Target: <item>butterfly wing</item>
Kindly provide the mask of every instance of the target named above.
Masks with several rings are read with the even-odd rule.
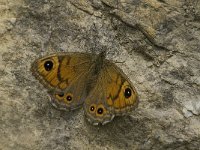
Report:
[[[133,108],[137,106],[138,102],[138,96],[136,91],[134,87],[128,78],[123,72],[121,69],[120,69],[114,64],[108,61],[107,61],[103,67],[98,75],[98,77],[95,85],[93,89],[89,94],[84,103],[84,109],[87,119],[95,125],[100,124],[98,123],[104,124],[111,121],[114,117],[116,115],[123,115],[132,110],[133,110]]]
[[[31,69],[34,76],[48,89],[48,93],[50,94],[52,104],[58,108],[59,109],[74,109],[80,106],[83,102],[86,96],[86,90],[85,83],[87,79],[90,68],[92,61],[92,57],[90,54],[80,53],[65,53],[61,54],[55,54],[48,56],[42,58],[35,61],[32,65]]]

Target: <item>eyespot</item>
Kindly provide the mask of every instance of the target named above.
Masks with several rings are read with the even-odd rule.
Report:
[[[53,67],[53,62],[49,60],[45,62],[44,65],[46,71],[50,71]]]
[[[97,109],[97,113],[100,115],[102,115],[104,111],[104,109],[100,107],[100,108]]]
[[[66,98],[67,101],[72,101],[72,95],[70,94],[71,95],[67,95]]]
[[[64,101],[67,103],[69,103],[73,101],[73,95],[70,93],[66,93],[64,96]]]
[[[107,112],[103,104],[99,104],[97,107],[96,112],[95,110],[96,116],[97,116],[101,117],[105,115],[104,114],[108,113]]]
[[[90,111],[94,111],[95,109],[94,105],[93,107],[92,105],[90,108]]]
[[[64,94],[65,93],[56,93],[55,96],[57,99],[57,100],[61,101],[59,100],[63,100]]]
[[[64,95],[64,93],[63,93],[56,94],[60,97],[63,97]]]
[[[132,93],[132,90],[130,88],[126,88],[124,92],[124,93],[125,98],[127,98],[131,97]]]
[[[89,108],[89,110],[91,113],[95,112],[96,107],[97,106],[93,104],[93,106],[92,104]]]

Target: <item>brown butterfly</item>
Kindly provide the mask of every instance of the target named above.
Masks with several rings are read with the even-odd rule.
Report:
[[[131,110],[138,104],[138,96],[136,91],[134,87],[126,75],[113,63],[105,58],[106,52],[104,51],[99,54],[95,55],[87,53],[81,53],[77,52],[71,53],[54,54],[49,56],[44,57],[35,61],[32,65],[31,69],[34,76],[48,89],[48,93],[50,94],[52,103],[56,108],[61,109],[72,110],[77,108],[83,106],[86,117],[92,124],[96,125],[100,124],[104,124],[111,121],[115,116],[127,114]]]

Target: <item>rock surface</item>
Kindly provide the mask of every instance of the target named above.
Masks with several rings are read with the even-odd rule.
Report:
[[[0,5],[0,113],[0,149],[4,150],[47,149],[61,150],[68,149],[116,149],[200,149],[200,0],[117,0],[83,0],[79,1],[71,0],[1,0]],[[140,97],[140,103],[137,109],[128,116],[115,118],[112,122],[103,126],[93,126],[85,120],[82,109],[71,112],[60,111],[53,108],[48,101],[47,92],[39,82],[31,75],[30,68],[31,63],[37,58],[53,52],[67,51],[95,52],[97,53],[104,49],[108,50],[108,59],[125,62],[118,65],[129,77],[137,89]]]

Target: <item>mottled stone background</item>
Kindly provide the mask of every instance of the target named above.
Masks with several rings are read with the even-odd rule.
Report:
[[[137,149],[182,149],[200,149],[200,0],[194,0],[74,0],[0,0],[0,117],[0,150],[43,150],[94,149],[98,150]],[[104,49],[108,51],[108,59],[125,63],[118,64],[130,78],[137,89],[140,97],[140,103],[137,109],[129,116],[116,118],[110,123],[104,126],[93,126],[85,120],[82,108],[72,112],[59,111],[53,108],[49,102],[47,92],[39,82],[31,75],[30,68],[31,63],[38,57],[55,52],[65,51],[98,52]]]

